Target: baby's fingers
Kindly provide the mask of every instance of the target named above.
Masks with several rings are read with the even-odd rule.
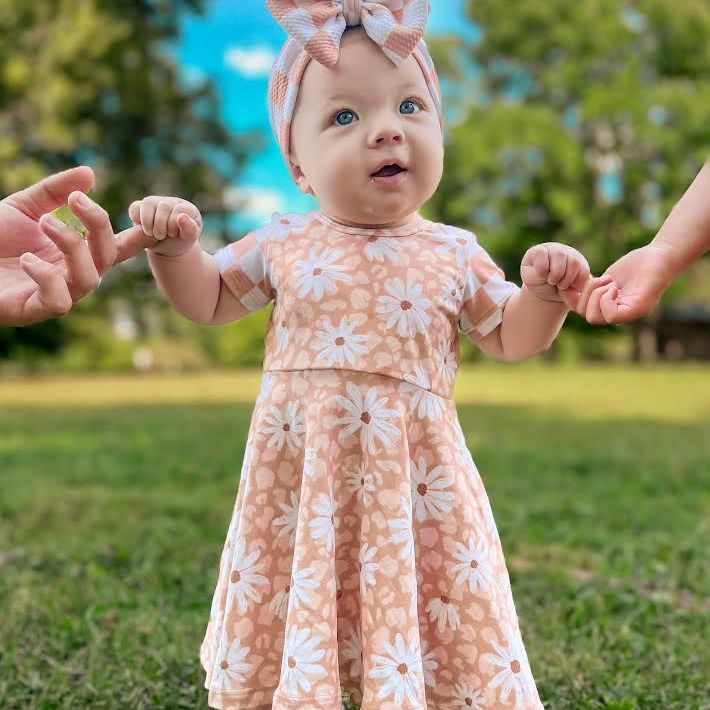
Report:
[[[572,252],[569,256],[565,273],[557,286],[561,292],[569,288],[573,288],[580,292],[589,280],[591,274],[589,265],[585,258],[577,252]]]
[[[139,202],[139,218],[137,223],[141,225],[145,234],[148,236],[159,238],[154,236],[154,229],[155,217],[158,204],[158,199],[155,197],[147,197]]]
[[[180,213],[177,218],[177,224],[179,231],[179,236],[186,240],[196,240],[200,237],[201,228],[195,220],[185,213]]]
[[[585,318],[587,315],[588,304],[591,296],[596,289],[607,285],[612,282],[612,277],[607,274],[602,276],[594,278],[589,278],[585,284],[580,287],[581,292],[574,309],[577,314]]]
[[[168,234],[171,236],[180,236],[185,237],[185,234],[179,229],[178,222],[179,217],[184,214],[190,218],[196,223],[199,230],[201,227],[201,218],[199,210],[193,205],[187,202],[181,202],[176,204],[173,208],[168,221]]]
[[[535,245],[526,251],[521,264],[521,277],[524,283],[530,286],[537,286],[547,283],[548,276],[550,272],[550,259],[547,248],[542,245]]]
[[[608,325],[610,322],[605,317],[601,307],[601,300],[609,291],[616,288],[615,283],[610,283],[605,286],[600,287],[594,290],[590,296],[587,306],[585,316],[588,323],[596,325]]]
[[[550,266],[547,281],[548,284],[559,287],[559,285],[567,271],[568,267],[568,255],[566,251],[558,248],[552,247],[550,250]]]
[[[130,204],[128,211],[129,217],[134,224],[140,225],[141,221],[141,214],[140,212],[141,202],[142,201],[138,200]]]

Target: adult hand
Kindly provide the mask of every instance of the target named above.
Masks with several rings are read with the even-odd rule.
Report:
[[[83,194],[93,186],[94,174],[90,167],[82,166],[55,174],[0,201],[0,326],[26,326],[67,313],[74,303],[96,288],[103,273],[116,262],[125,260],[144,247],[147,240],[140,227],[132,227],[115,236],[106,211]],[[62,222],[55,226],[54,218],[47,213],[66,203],[88,228],[86,239]]]
[[[583,293],[574,310],[591,324],[618,324],[632,321],[646,315],[656,306],[664,292],[673,280],[673,271],[671,267],[674,257],[672,248],[657,242],[652,242],[647,245],[629,252],[607,268],[602,276],[611,276],[612,282]]]

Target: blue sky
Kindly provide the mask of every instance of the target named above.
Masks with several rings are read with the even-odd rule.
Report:
[[[238,185],[233,186],[234,195],[248,198],[248,208],[234,217],[233,226],[240,231],[250,230],[268,221],[274,211],[307,212],[318,205],[311,195],[302,195],[290,177],[270,128],[267,106],[268,77],[274,60],[287,36],[266,9],[264,0],[213,0],[207,4],[207,12],[203,17],[187,15],[183,18],[180,42],[173,48],[176,58],[183,68],[184,77],[187,82],[206,76],[213,78],[218,85],[224,122],[235,131],[263,130],[267,148],[252,157]],[[465,0],[433,0],[425,38],[444,33],[455,33],[475,41],[479,34],[476,27],[464,16]],[[449,87],[444,84],[442,88],[447,123],[455,120],[455,106],[447,104],[446,98]]]

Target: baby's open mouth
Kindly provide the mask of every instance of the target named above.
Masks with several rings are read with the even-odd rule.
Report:
[[[371,174],[371,177],[382,177],[391,176],[399,173],[400,172],[406,171],[406,169],[401,167],[398,165],[391,164],[385,166],[375,173]]]

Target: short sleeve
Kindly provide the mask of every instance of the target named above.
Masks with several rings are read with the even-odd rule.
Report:
[[[470,240],[467,251],[465,281],[459,320],[459,329],[470,339],[484,337],[493,331],[502,321],[504,308],[507,301],[520,287],[513,282],[506,280],[505,275],[478,241],[474,233],[470,233]]]
[[[271,225],[267,224],[249,233],[237,241],[229,244],[214,254],[214,258],[218,266],[224,284],[244,308],[244,315],[258,310],[268,305],[274,299],[275,291],[271,282],[268,258],[268,237]]]

